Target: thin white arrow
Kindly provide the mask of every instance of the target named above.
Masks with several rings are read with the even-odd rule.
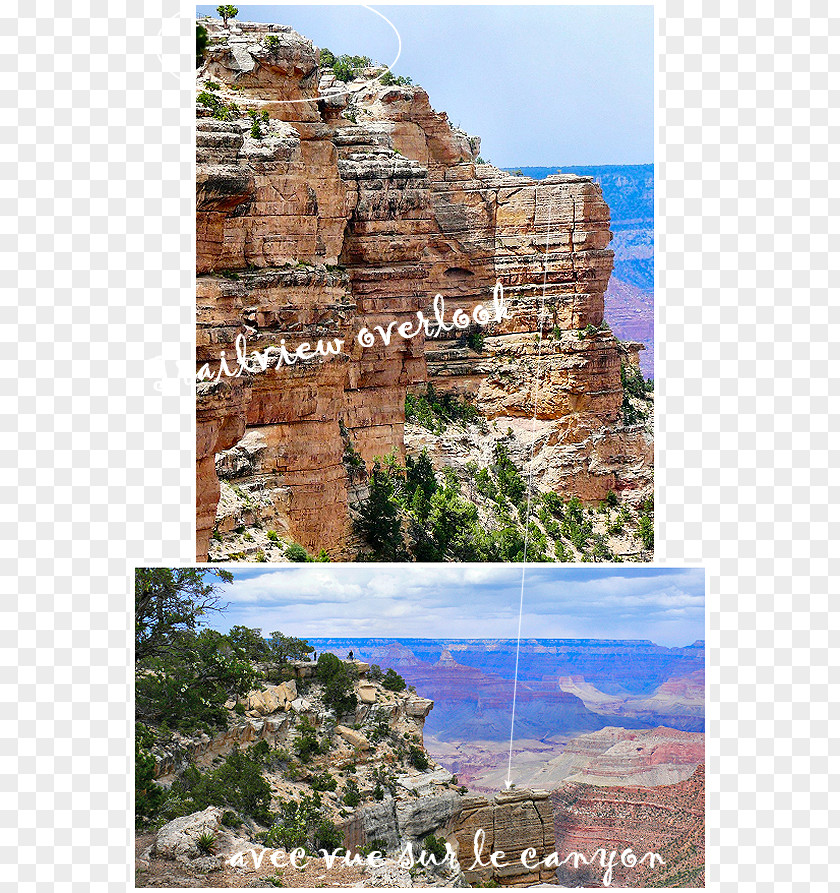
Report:
[[[511,772],[518,676],[524,595],[532,488],[533,467],[536,439],[536,430],[539,382],[541,363],[541,349],[543,337],[543,320],[547,283],[547,267],[550,238],[551,214],[553,198],[550,197],[548,206],[546,244],[544,260],[544,275],[540,313],[538,319],[539,338],[538,343],[538,351],[534,383],[534,409],[532,427],[532,441],[527,490],[527,502],[520,596],[515,668],[510,732],[509,757],[506,785],[507,790],[511,788]]]

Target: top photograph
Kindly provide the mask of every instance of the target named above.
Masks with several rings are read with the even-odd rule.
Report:
[[[654,556],[654,20],[653,6],[198,6],[196,24],[196,557],[198,562],[650,562]]]

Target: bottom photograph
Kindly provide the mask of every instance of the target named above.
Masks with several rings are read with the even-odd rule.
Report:
[[[310,564],[256,567],[148,567],[135,570],[135,875],[137,887],[705,887],[705,580],[702,568],[637,566]]]

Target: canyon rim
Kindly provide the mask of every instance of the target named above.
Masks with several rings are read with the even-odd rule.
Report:
[[[651,569],[645,586],[639,586],[638,569],[545,567],[533,593],[522,642],[494,635],[514,568],[495,564],[484,584],[473,587],[478,621],[463,617],[462,587],[471,580],[469,566],[428,566],[426,572],[445,622],[425,620],[411,593],[383,585],[383,567],[345,563],[326,568],[309,564],[269,568],[138,568],[135,586],[135,884],[144,887],[530,887],[703,887],[705,879],[705,642],[704,578],[701,569]],[[623,604],[595,632],[596,622],[616,600]],[[511,692],[518,673],[520,689],[515,708]],[[264,634],[254,623],[280,628]],[[445,624],[446,638],[429,631]]]
[[[336,56],[286,25],[200,18],[207,40],[197,71],[197,337],[197,368],[216,372],[223,351],[231,358],[240,336],[256,351],[341,340],[342,352],[196,384],[196,556],[202,561],[396,560],[445,561],[650,561],[653,556],[653,391],[639,370],[641,342],[617,340],[603,309],[613,264],[609,207],[593,177],[559,172],[535,180],[484,162],[478,137],[466,134],[433,108],[425,90],[364,57]],[[500,322],[361,348],[359,331],[414,321],[441,297],[450,313],[488,303],[500,282],[512,315]]]

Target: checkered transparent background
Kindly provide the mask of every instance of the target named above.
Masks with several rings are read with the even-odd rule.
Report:
[[[192,21],[164,2],[46,2],[7,3],[0,21],[3,117],[3,327],[4,509],[3,718],[3,888],[108,890],[130,886],[130,718],[128,591],[133,564],[189,562],[193,553],[191,386],[176,379],[182,362],[189,368],[192,338],[192,92],[191,71]],[[838,627],[829,544],[838,534],[837,450],[829,448],[838,378],[830,376],[830,348],[838,343],[838,312],[828,291],[837,284],[836,216],[840,25],[826,2],[665,4],[659,24],[657,406],[657,561],[704,563],[709,587],[708,885],[742,893],[777,881],[794,889],[825,889],[838,847],[829,848],[828,827],[840,828],[837,775],[828,768],[840,724],[828,711],[839,677],[828,651]]]

